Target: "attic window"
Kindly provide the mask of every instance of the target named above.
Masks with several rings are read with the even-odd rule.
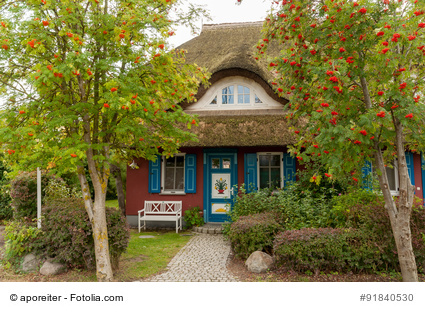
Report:
[[[229,86],[227,87],[222,89],[222,104],[234,104],[234,86]]]
[[[246,87],[239,85],[238,86],[238,104],[246,104],[250,103],[250,89]]]
[[[262,103],[262,102],[256,94],[255,97],[255,103]]]
[[[217,104],[217,95],[211,102],[210,104],[215,105],[213,104]]]

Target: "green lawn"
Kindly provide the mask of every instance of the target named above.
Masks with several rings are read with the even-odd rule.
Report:
[[[138,233],[137,230],[132,230],[130,241],[127,251],[121,258],[120,265],[120,269],[116,272],[114,277],[118,281],[129,281],[141,279],[160,272],[164,269],[174,256],[189,240],[192,236],[182,236],[182,233],[177,234],[173,232],[160,233],[156,232],[144,232]],[[149,235],[154,236],[154,238],[139,238],[140,236],[144,236]]]
[[[118,208],[119,207],[118,203],[118,199],[113,199],[115,200],[106,200],[106,207],[114,207]]]

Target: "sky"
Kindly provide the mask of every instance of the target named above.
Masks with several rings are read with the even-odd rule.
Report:
[[[190,2],[197,5],[201,5],[209,11],[212,19],[211,21],[205,20],[202,22],[205,24],[213,24],[239,22],[247,22],[262,21],[264,20],[271,5],[271,0],[244,0],[241,4],[237,4],[237,0],[187,0]],[[176,29],[176,35],[170,38],[170,43],[175,47],[191,39],[197,35],[192,35],[190,30],[182,27],[183,28]],[[201,21],[196,24],[201,29],[202,23]]]

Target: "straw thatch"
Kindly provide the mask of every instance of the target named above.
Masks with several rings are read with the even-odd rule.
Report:
[[[254,22],[252,23],[218,24],[204,25],[200,35],[178,47],[178,49],[183,49],[187,51],[186,56],[188,63],[194,63],[200,66],[205,67],[213,74],[225,69],[236,68],[244,69],[252,72],[256,74],[266,81],[273,79],[271,72],[267,68],[265,60],[256,61],[254,58],[255,48],[261,38],[262,22]]]
[[[206,146],[211,147],[250,146],[282,146],[295,143],[296,142],[294,134],[290,129],[282,114],[258,116],[204,116],[200,119],[198,127],[193,127],[191,131],[197,135],[199,142],[187,142],[183,146],[204,147]]]

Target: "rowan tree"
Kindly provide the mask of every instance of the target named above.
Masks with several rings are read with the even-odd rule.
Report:
[[[281,49],[278,57],[269,58],[269,68],[277,74],[274,83],[278,95],[289,98],[287,122],[297,122],[306,126],[294,128],[298,143],[290,149],[301,163],[312,161],[326,164],[329,170],[323,178],[334,179],[342,172],[351,173],[354,184],[361,183],[361,168],[369,161],[373,163],[373,171],[377,173],[381,190],[385,200],[385,206],[390,218],[398,253],[403,281],[417,281],[417,269],[411,242],[410,219],[415,188],[409,180],[405,151],[418,152],[423,149],[425,110],[423,98],[425,85],[425,8],[423,0],[383,0],[335,1],[331,0],[303,1],[274,1],[271,12],[264,25],[264,36],[258,47],[258,59],[268,55],[268,47],[272,44],[278,44]],[[391,195],[385,167],[391,166],[395,160],[397,165],[399,177],[399,197],[396,203]]]
[[[129,162],[135,157],[153,158],[155,154],[170,156],[177,151],[182,142],[195,138],[184,129],[196,124],[196,120],[183,112],[178,103],[184,100],[191,101],[200,83],[207,83],[208,76],[204,69],[185,63],[184,51],[170,50],[166,40],[174,34],[173,28],[177,24],[192,24],[204,11],[193,7],[185,13],[180,12],[181,0],[81,0],[22,0],[18,1],[2,1],[0,5],[0,91],[7,102],[0,117],[7,125],[0,130],[0,141],[8,161],[28,169],[38,167],[56,170],[76,169],[82,189],[85,204],[93,229],[98,281],[111,281],[113,277],[109,256],[108,238],[105,215],[105,197],[110,171],[111,156]],[[87,178],[90,174],[94,190],[94,198],[91,198]],[[88,173],[83,167],[88,164]]]

